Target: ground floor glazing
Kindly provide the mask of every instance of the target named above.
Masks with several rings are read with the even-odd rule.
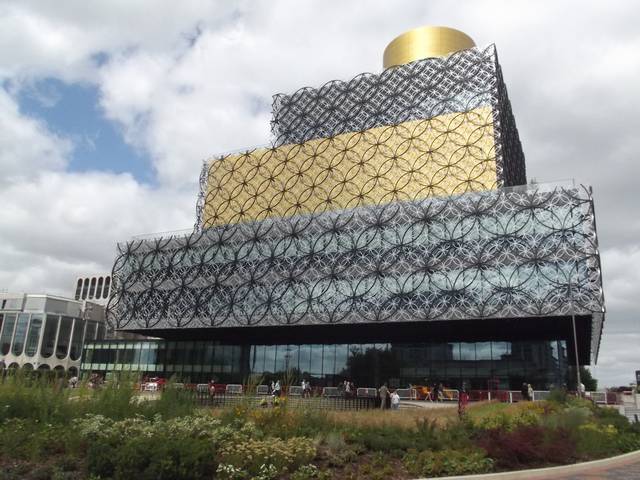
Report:
[[[504,388],[519,390],[523,382],[531,383],[535,389],[546,389],[567,384],[567,349],[565,340],[454,342],[317,344],[225,344],[214,341],[183,341],[155,340],[141,341],[107,340],[88,344],[84,349],[81,369],[83,373],[98,372],[109,375],[115,372],[131,371],[150,376],[173,377],[188,383],[245,383],[251,374],[260,376],[264,382],[289,377],[297,380],[308,379],[315,387],[334,386],[346,379],[354,382],[357,387],[372,387],[386,383],[392,387],[404,387],[410,385],[430,385],[441,382],[449,388],[460,388],[463,383],[470,389]]]

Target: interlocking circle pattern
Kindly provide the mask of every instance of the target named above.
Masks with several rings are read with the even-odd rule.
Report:
[[[115,292],[109,303],[109,316],[123,329],[230,327],[396,322],[485,318],[602,313],[603,303],[591,197],[588,189],[558,187],[546,192],[543,187],[523,187],[514,191],[502,190],[357,208],[349,210],[217,226],[188,236],[122,243],[113,273]]]
[[[273,216],[325,211],[397,200],[405,200],[491,188],[526,184],[524,157],[494,44],[482,50],[475,48],[461,51],[444,58],[430,58],[391,68],[379,74],[362,74],[347,82],[332,81],[317,89],[303,88],[290,95],[279,94],[274,97],[272,125],[274,139],[273,148],[214,158],[206,162],[201,173],[196,228],[201,229],[213,225]],[[352,163],[364,162],[365,172],[354,171]],[[316,185],[320,179],[328,179],[332,187]],[[311,175],[292,183],[291,175]],[[368,177],[362,181],[358,172]],[[484,175],[491,169],[494,176]]]

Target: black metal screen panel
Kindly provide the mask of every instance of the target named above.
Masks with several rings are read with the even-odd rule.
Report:
[[[119,329],[214,328],[367,323],[545,316],[576,314],[603,314],[600,270],[591,193],[586,187],[533,186],[358,208],[341,211],[220,226],[187,236],[122,243],[113,270],[113,291],[107,314]]]
[[[348,81],[331,81],[319,88],[303,88],[290,95],[280,94],[274,96],[272,130],[276,145],[305,142],[310,139],[331,137],[346,132],[360,131],[383,125],[396,125],[410,120],[427,119],[453,112],[466,112],[482,106],[493,107],[496,134],[498,177],[502,186],[526,184],[524,157],[497,57],[495,44],[483,49],[473,48],[456,52],[444,58],[429,58],[390,68],[379,74],[364,73]],[[509,144],[506,149],[499,148],[504,143]]]

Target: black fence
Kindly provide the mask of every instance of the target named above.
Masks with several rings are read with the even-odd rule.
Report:
[[[379,408],[379,399],[373,398],[363,398],[325,397],[313,397],[309,398],[297,397],[275,398],[271,396],[241,395],[243,394],[221,394],[211,395],[207,392],[194,392],[195,397],[199,405],[220,408],[235,406],[241,404],[247,404],[256,408],[271,408],[277,406],[285,406],[289,408],[311,409],[324,410],[366,410],[375,408]]]

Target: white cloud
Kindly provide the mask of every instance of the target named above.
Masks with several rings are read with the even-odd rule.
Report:
[[[42,122],[27,117],[21,114],[15,101],[6,93],[4,89],[0,88],[0,188],[10,182],[15,182],[32,175],[42,170],[62,170],[67,163],[67,157],[71,150],[72,146],[70,142],[50,132]]]
[[[0,239],[0,257],[3,261],[0,273],[0,288],[29,291],[36,289],[70,295],[73,277],[85,272],[110,271],[116,251],[116,242],[128,240],[134,234],[192,228],[195,208],[195,191],[158,190],[139,184],[128,174],[117,175],[101,173],[62,173],[46,172],[0,190],[2,235]]]
[[[640,353],[638,353],[638,345],[640,345],[640,333],[637,328],[634,333],[609,333],[604,336],[599,361],[597,366],[591,368],[594,377],[599,379],[599,387],[623,386],[635,382],[635,371],[640,369]]]

